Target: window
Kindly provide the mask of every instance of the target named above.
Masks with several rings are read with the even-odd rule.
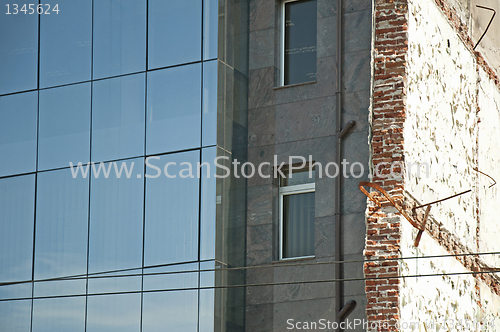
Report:
[[[317,41],[317,9],[316,0],[306,0],[302,1],[292,0],[283,2],[282,15],[282,44],[281,75],[282,85],[288,85],[316,81],[316,67],[317,53],[316,49]]]
[[[281,179],[279,194],[280,216],[280,259],[314,256],[315,240],[315,185],[314,181],[315,177],[314,169],[310,175],[309,168],[305,168],[286,177]]]

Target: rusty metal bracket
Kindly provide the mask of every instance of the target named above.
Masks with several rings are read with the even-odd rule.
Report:
[[[414,244],[415,247],[418,247],[423,233],[424,232],[428,217],[430,212],[431,206],[428,206],[425,213],[422,224],[422,229],[420,229],[415,239]]]
[[[487,7],[479,5],[476,5],[476,7],[487,10],[493,11],[493,14],[484,32],[476,44],[473,48],[473,50],[475,50],[482,40],[488,31],[496,15],[496,11],[492,8]]]
[[[414,243],[415,247],[418,247],[420,241],[425,228],[430,211],[431,205],[454,198],[468,193],[472,192],[472,189],[432,202],[419,206],[413,207],[412,211],[415,212],[415,210],[420,208],[427,207],[423,220],[422,225],[420,225],[414,221],[412,217],[407,214],[395,201],[380,185],[374,183],[368,182],[359,182],[359,189],[372,201],[381,209],[382,205],[376,197],[376,192],[369,193],[364,187],[369,187],[374,189],[380,192],[410,223],[413,227],[419,230],[416,238]],[[472,169],[477,172],[490,178],[493,182],[489,187],[490,188],[497,184],[496,183],[495,179],[481,171],[476,168]]]
[[[375,192],[370,193],[363,187],[369,187],[375,189],[384,195],[391,204],[409,221],[412,226],[420,230],[419,224],[412,219],[394,200],[384,189],[377,184],[369,182],[359,182],[359,189],[379,207],[382,207],[381,203],[375,198]]]

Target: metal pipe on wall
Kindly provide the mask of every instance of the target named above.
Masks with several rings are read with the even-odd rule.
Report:
[[[337,0],[337,36],[336,41],[337,45],[337,91],[336,95],[337,103],[336,126],[337,140],[337,144],[334,155],[335,161],[336,165],[340,165],[341,159],[342,137],[341,138],[342,126],[342,108],[343,104],[342,83],[342,56],[343,52],[342,39],[343,11],[342,0]],[[341,178],[339,175],[335,182],[335,196],[334,200],[335,220],[335,259],[337,262],[341,261],[341,182]],[[335,283],[335,312],[338,316],[342,306],[343,288],[343,281],[339,281]],[[342,264],[337,264],[335,268],[335,279],[341,280],[341,269],[343,268]],[[340,331],[341,329],[337,327],[336,331]],[[340,326],[340,320],[337,318],[338,322]]]

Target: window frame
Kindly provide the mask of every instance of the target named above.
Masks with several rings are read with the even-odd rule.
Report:
[[[315,182],[304,184],[297,185],[285,186],[279,185],[279,261],[294,260],[308,258],[314,258],[315,255],[302,256],[292,257],[283,257],[284,245],[284,213],[283,208],[284,196],[288,196],[298,194],[311,193],[315,193]]]
[[[298,85],[303,84],[307,84],[316,82],[316,80],[285,85],[285,33],[286,27],[285,14],[285,10],[286,4],[290,3],[304,1],[302,0],[282,0],[280,8],[280,20],[281,18],[280,27],[280,67],[279,86],[282,87]],[[317,41],[316,46],[317,48]],[[316,28],[317,31],[317,25]]]

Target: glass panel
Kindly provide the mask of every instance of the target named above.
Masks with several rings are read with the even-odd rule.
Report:
[[[140,331],[141,301],[141,294],[125,294],[121,295],[93,296],[88,296],[87,315],[87,332],[110,332],[114,331],[121,332],[136,332]]]
[[[200,131],[201,127],[201,64],[189,65],[161,70],[148,73],[147,94],[148,92],[147,119],[147,154],[155,154],[199,147],[201,139]]]
[[[315,183],[315,172],[314,168],[310,173],[308,167],[300,170],[293,170],[292,174],[289,174],[289,169],[285,169],[281,172],[286,176],[283,178],[281,178],[281,186],[290,186],[306,184],[311,183]]]
[[[154,293],[144,293],[143,298],[143,332],[161,332],[165,331],[174,332],[196,332],[198,321],[198,290],[190,290],[186,291],[170,291]]]
[[[199,328],[199,332],[214,332],[215,316],[215,289],[201,289],[200,292],[200,299]]]
[[[287,85],[313,81],[316,81],[316,63],[317,57],[316,53],[317,27],[317,21],[316,0],[290,2],[285,4],[285,25],[284,80],[284,84]]]
[[[87,270],[87,243],[89,187],[88,180],[81,177],[73,178],[70,169],[39,173],[37,183],[36,229],[35,246],[35,278],[40,279],[85,274]],[[76,293],[82,290],[75,290]]]
[[[40,28],[40,88],[48,87],[90,80],[91,74],[92,18],[92,0],[49,0],[43,2],[44,6],[49,4],[51,10],[50,15],[40,15],[41,19]],[[52,11],[57,4],[60,11],[58,14]]]
[[[144,155],[145,115],[145,74],[127,76],[93,82],[92,123],[92,161],[114,160]]]
[[[35,282],[34,291],[34,297],[44,297],[76,295],[84,295],[86,291],[86,280],[81,277],[79,279],[73,280],[62,280],[42,282]]]
[[[189,288],[198,288],[199,267],[199,263],[190,263],[188,264],[178,264],[155,268],[149,268],[144,270],[144,291]],[[183,272],[181,273],[174,273],[176,272]],[[194,272],[187,272],[192,271]]]
[[[206,62],[203,63],[203,123],[202,134],[203,146],[216,145],[217,143],[217,70],[218,60]]]
[[[164,1],[166,0],[149,0],[148,33],[148,69],[170,66],[183,63],[189,63],[201,60],[202,46],[202,0]]]
[[[146,0],[100,0],[94,1],[93,50],[93,67],[94,79],[120,75],[146,70]]]
[[[0,186],[0,282],[19,281],[31,280],[32,276],[32,262],[33,244],[35,177],[34,175],[23,176],[1,179]],[[31,284],[21,284],[23,285],[9,286],[8,290],[4,286],[0,286],[0,298],[27,297],[31,296]]]
[[[138,269],[134,270],[128,270],[123,272],[99,274],[93,275],[89,278],[88,283],[88,294],[100,294],[104,293],[127,292],[141,291],[142,283],[142,269]],[[121,276],[127,275],[130,277],[119,277]],[[129,276],[131,275],[140,275],[138,276]],[[142,253],[142,247],[141,250]]]
[[[38,15],[25,15],[15,14],[7,15],[7,4],[9,4],[9,12],[15,12],[13,2],[8,0],[0,0],[0,5],[3,11],[0,23],[0,45],[2,45],[0,52],[0,90],[0,94],[4,94],[37,88],[38,44]]]
[[[91,180],[91,189],[89,255],[89,273],[102,272],[141,267],[142,263],[143,231],[144,171],[144,163],[143,158],[103,164],[106,169],[113,167],[114,171],[126,168],[134,173],[128,178],[124,170],[118,179],[118,172],[110,172],[110,177],[100,176]]]
[[[83,332],[85,329],[85,304],[86,300],[84,296],[80,297],[74,297],[46,299],[35,299],[33,302],[33,327],[32,332]]]
[[[24,93],[0,97],[0,156],[0,176],[18,174],[32,172],[36,171],[37,122],[38,94],[37,92]]]
[[[201,199],[201,212],[200,259],[204,260],[209,259],[215,259],[216,225],[216,205],[217,201],[216,194],[216,179],[217,169],[215,164],[215,160],[217,156],[217,147],[202,149],[202,162],[209,164],[210,170],[207,166],[203,166],[202,173],[201,188],[202,192]]]
[[[144,265],[149,266],[172,263],[194,261],[198,259],[198,234],[199,212],[199,180],[196,176],[196,165],[199,160],[200,151],[189,152],[150,158],[147,162],[146,177],[146,200]],[[193,177],[181,178],[181,176],[189,176],[190,172]],[[176,178],[168,178],[165,174],[165,166],[168,176]],[[157,171],[161,170],[162,174],[157,176]],[[188,171],[191,165],[192,172]]]
[[[31,300],[23,300],[21,301],[10,301],[0,302],[0,325],[3,331],[14,332],[30,332],[31,316]]]
[[[89,161],[90,149],[90,119],[91,83],[85,83],[40,91],[39,128],[39,149],[38,170],[44,170],[69,166],[69,162],[76,164],[79,162],[86,163]]]
[[[303,194],[298,194],[283,196],[283,250],[283,258],[310,256],[315,255],[315,229],[314,225],[315,221],[315,193],[305,193]]]
[[[203,44],[204,60],[217,58],[218,24],[218,0],[204,0],[203,7],[204,5],[203,12],[204,19],[203,34]]]

